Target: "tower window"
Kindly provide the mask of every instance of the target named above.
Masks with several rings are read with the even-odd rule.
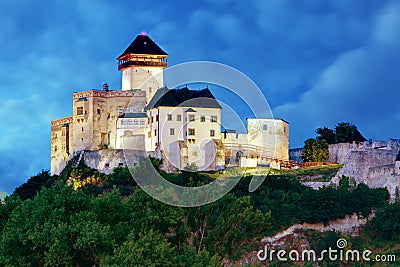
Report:
[[[211,122],[217,122],[217,116],[211,116]]]
[[[263,126],[263,130],[267,130],[267,124],[264,124]]]
[[[195,135],[195,129],[193,128],[189,128],[188,131],[188,135]]]
[[[121,113],[125,110],[121,107],[118,107],[118,112]]]
[[[193,115],[189,115],[189,121],[192,121],[190,122],[195,121],[195,116]]]
[[[57,146],[55,146],[54,149],[55,152],[57,152]]]
[[[157,136],[157,130],[155,128],[154,133],[154,135]]]
[[[168,114],[167,116],[167,120],[170,121],[172,121],[172,114]]]
[[[100,115],[101,114],[101,110],[99,109],[97,109],[97,114]]]
[[[175,135],[174,128],[170,128],[170,135],[174,135],[174,133]]]
[[[214,137],[215,135],[215,131],[216,130],[212,129],[210,131],[210,137]]]
[[[139,123],[139,122],[136,118],[134,121],[134,125],[138,125]]]
[[[148,87],[149,91],[150,95],[152,91],[152,87]]]
[[[83,115],[83,107],[77,107],[77,113],[75,114],[79,115]]]
[[[156,121],[159,121],[159,115],[156,115]]]
[[[82,127],[82,133],[84,131],[84,127]]]
[[[201,116],[200,119],[201,122],[205,122],[205,116]]]
[[[181,121],[182,119],[182,118],[181,114],[177,114],[177,121]]]

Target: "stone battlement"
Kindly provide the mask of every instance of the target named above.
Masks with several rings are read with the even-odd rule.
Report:
[[[113,97],[119,97],[117,96],[126,97],[140,96],[144,97],[146,96],[146,92],[142,90],[132,90],[118,91],[114,90],[106,91],[92,89],[87,91],[81,92],[75,92],[73,95],[73,100],[79,100],[80,98],[91,97],[106,97],[104,98]]]

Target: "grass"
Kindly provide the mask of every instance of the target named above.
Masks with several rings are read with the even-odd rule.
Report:
[[[333,176],[337,173],[341,166],[340,164],[331,164],[329,165],[315,166],[305,167],[293,170],[273,170],[272,175],[284,176],[291,177],[303,182],[325,182],[330,181]]]

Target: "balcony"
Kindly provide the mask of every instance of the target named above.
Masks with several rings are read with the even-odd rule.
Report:
[[[161,67],[166,68],[167,66],[167,62],[161,61],[128,61],[124,62],[120,62],[118,65],[118,70],[122,70],[129,67],[134,66],[140,66],[157,67]]]

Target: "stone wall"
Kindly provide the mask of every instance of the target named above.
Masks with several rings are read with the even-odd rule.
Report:
[[[114,168],[119,167],[123,167],[127,166],[127,158],[129,167],[137,166],[139,163],[141,157],[147,156],[146,152],[133,150],[111,149],[102,149],[104,150],[90,151],[84,151],[84,157],[83,155],[84,162],[88,167],[96,169],[103,173],[107,174],[112,173]]]
[[[333,182],[338,183],[341,177],[345,176],[354,178],[357,184],[364,183],[372,188],[387,188],[390,195],[390,201],[393,202],[395,198],[395,193],[396,187],[400,187],[400,175],[395,173],[395,160],[398,153],[398,143],[389,141],[388,146],[382,149],[367,148],[361,149],[350,150],[346,159],[344,160],[343,165],[334,178]],[[392,148],[394,149],[387,149]]]
[[[305,148],[297,148],[293,149],[290,149],[289,152],[289,159],[294,161],[301,162],[302,162],[302,153],[304,149]]]

